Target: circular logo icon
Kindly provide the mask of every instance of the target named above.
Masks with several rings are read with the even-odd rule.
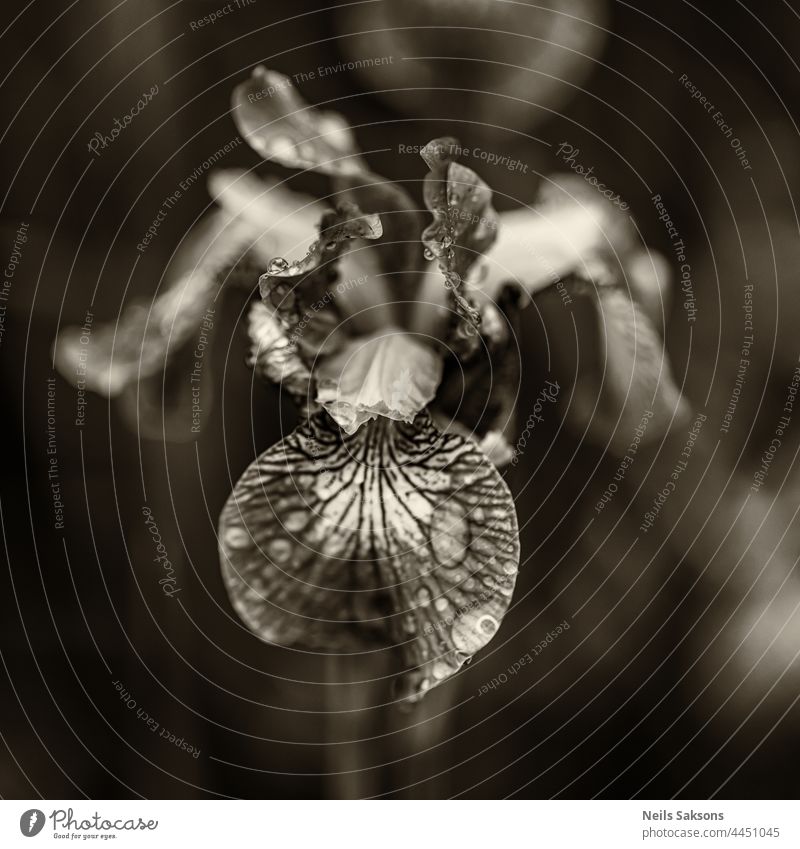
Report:
[[[29,809],[22,814],[20,818],[20,829],[22,834],[28,837],[32,837],[38,834],[44,826],[45,822],[45,815],[40,809]]]

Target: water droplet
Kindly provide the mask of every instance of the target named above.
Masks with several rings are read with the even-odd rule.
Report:
[[[434,255],[433,251],[429,248],[426,247],[423,252],[423,254],[424,258],[428,261],[430,261],[434,259]]]
[[[457,565],[459,560],[463,558],[469,544],[470,534],[466,511],[462,505],[451,500],[438,505],[434,510],[431,522],[431,544],[436,560],[442,565],[452,567]]]
[[[251,542],[251,538],[249,534],[244,528],[238,527],[231,527],[225,532],[224,539],[227,546],[234,549],[240,549],[248,547]]]
[[[276,257],[269,262],[267,269],[267,274],[278,274],[288,269],[289,263],[284,257]]]
[[[416,594],[418,605],[422,607],[426,607],[429,606],[431,599],[431,594],[427,587],[421,587]]]
[[[286,530],[291,533],[298,533],[305,527],[308,517],[306,513],[299,510],[298,512],[292,513],[286,516],[283,521],[283,525]]]
[[[451,670],[448,664],[443,661],[437,661],[433,666],[432,670],[433,678],[440,681],[449,676]]]
[[[434,603],[435,609],[439,612],[445,612],[449,607],[449,603],[447,599],[443,597],[438,597]]]
[[[499,622],[492,616],[487,614],[480,618],[477,623],[477,628],[479,632],[487,636],[493,636],[499,628]]]
[[[292,545],[290,541],[283,538],[276,538],[269,541],[266,545],[267,552],[273,561],[280,563],[286,562],[290,557],[292,553]]]

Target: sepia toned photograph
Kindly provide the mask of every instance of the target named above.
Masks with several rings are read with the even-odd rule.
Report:
[[[4,447],[0,516],[4,559],[0,596],[0,791],[8,840],[105,838],[174,846],[178,825],[144,800],[627,801],[624,833],[601,832],[599,846],[668,839],[794,846],[800,823],[756,805],[797,798],[800,748],[800,232],[800,6],[793,0],[653,4],[638,0],[229,0],[28,0],[3,8],[0,152],[3,168],[0,322]],[[470,838],[469,810],[462,818],[449,840]],[[419,829],[404,813],[396,837]]]

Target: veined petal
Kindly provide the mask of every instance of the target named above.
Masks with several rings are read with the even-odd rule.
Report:
[[[326,651],[368,650],[378,645],[396,646],[402,658],[401,694],[413,700],[448,678],[495,635],[510,602],[519,563],[518,529],[513,501],[504,481],[471,441],[438,432],[424,413],[412,424],[377,420],[347,438],[321,413],[255,460],[243,474],[223,509],[218,527],[223,577],[234,608],[249,627],[265,641]]]
[[[434,397],[442,376],[442,356],[423,341],[410,334],[395,328],[389,328],[374,335],[355,339],[349,342],[336,354],[321,360],[314,373],[317,384],[317,399],[346,434],[353,434],[363,424],[380,416],[399,421],[412,422],[416,416]]]
[[[232,97],[232,114],[238,128],[244,139],[262,156],[290,168],[315,170],[329,175],[362,173],[367,170],[360,158],[352,131],[339,113],[322,111],[307,105],[297,93],[291,79],[279,73],[258,65],[253,71],[251,77],[235,88]]]
[[[454,138],[441,138],[429,142],[420,153],[431,170],[425,179],[424,196],[426,205],[433,215],[433,222],[423,231],[422,238],[428,257],[437,259],[459,320],[456,326],[455,340],[459,353],[470,354],[476,349],[480,315],[466,290],[464,278],[476,259],[491,246],[497,235],[497,216],[491,204],[492,193],[488,186],[470,169],[456,162],[460,146]]]

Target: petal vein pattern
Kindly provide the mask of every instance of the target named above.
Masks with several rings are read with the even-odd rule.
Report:
[[[439,433],[425,412],[410,424],[378,419],[347,438],[321,413],[257,458],[245,471],[223,509],[218,531],[224,581],[236,611],[253,631],[267,641],[333,652],[368,650],[392,645],[403,657],[399,694],[413,700],[452,675],[495,635],[511,600],[519,562],[518,526],[513,501],[504,480],[473,442],[457,435]]]

